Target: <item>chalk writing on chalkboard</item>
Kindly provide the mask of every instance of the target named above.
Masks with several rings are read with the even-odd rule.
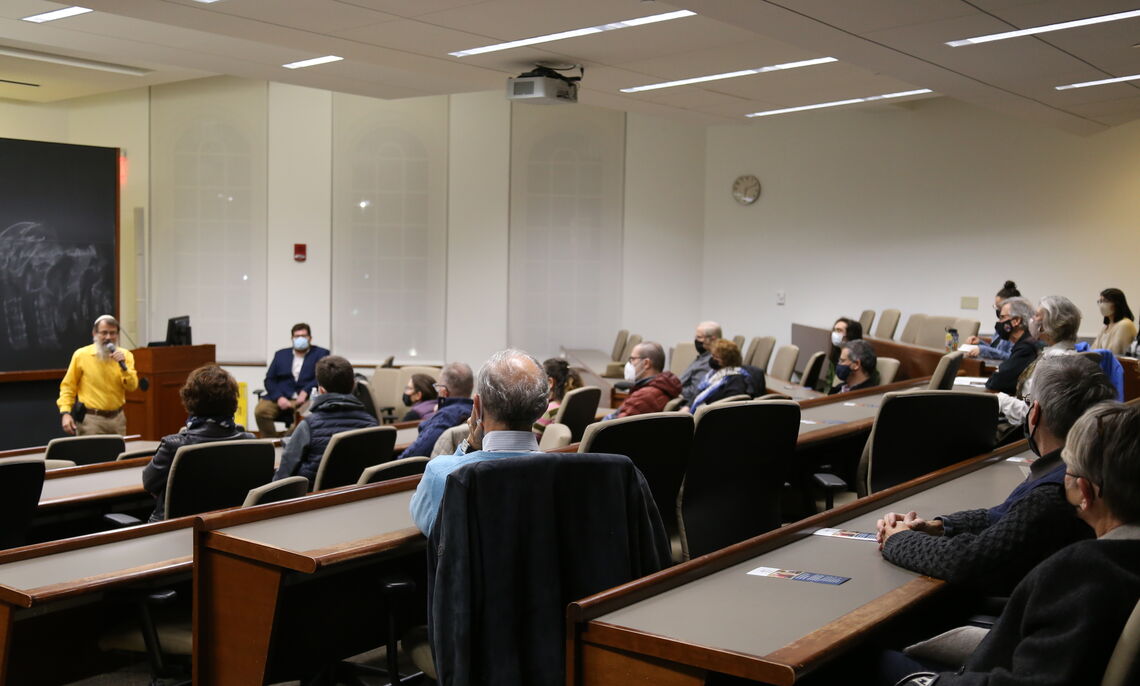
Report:
[[[0,352],[10,356],[5,366],[9,369],[58,368],[66,366],[70,352],[90,337],[89,313],[108,313],[114,310],[114,244],[61,239],[58,232],[51,227],[37,221],[19,221],[0,230]]]

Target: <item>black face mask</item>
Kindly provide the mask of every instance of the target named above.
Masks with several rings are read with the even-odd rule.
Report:
[[[698,354],[699,355],[704,354],[706,351],[704,344],[700,339],[694,339],[694,345]]]
[[[709,365],[710,369],[715,370],[713,371],[720,369],[722,366],[719,360],[714,357],[709,359]]]
[[[1029,416],[1027,412],[1022,425],[1023,433],[1027,439],[1028,445],[1032,453],[1038,457],[1041,456],[1038,446],[1035,439],[1035,435],[1037,427],[1030,428],[1029,423]]]
[[[999,339],[1008,339],[1013,330],[1012,320],[1008,320],[1004,321],[998,321],[995,325],[995,336]]]
[[[401,399],[405,406],[410,406],[414,404],[409,394],[403,393]]]

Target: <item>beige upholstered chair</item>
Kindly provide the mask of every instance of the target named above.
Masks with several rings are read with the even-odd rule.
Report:
[[[377,413],[382,417],[386,412],[390,416],[398,407],[402,406],[401,396],[404,388],[399,384],[400,370],[396,368],[386,367],[377,367],[369,380],[369,386]]]
[[[977,335],[980,329],[980,323],[978,320],[966,318],[958,318],[953,326],[958,332],[960,342],[964,343],[968,337]]]
[[[716,405],[727,404],[737,402],[747,401],[753,399],[747,394],[738,394],[736,395],[728,396],[710,403],[710,405]]]
[[[776,353],[771,369],[768,373],[773,377],[785,381],[790,381],[799,353],[799,347],[792,344],[782,346]]]
[[[437,440],[432,450],[430,457],[433,458],[441,454],[448,455],[453,454],[460,443],[467,438],[470,430],[469,425],[465,422],[444,431]]]
[[[308,492],[308,479],[302,476],[291,476],[251,489],[240,507],[249,507],[281,501],[305,496]]]
[[[395,426],[376,426],[340,432],[332,436],[318,466],[313,485],[314,491],[354,484],[364,469],[390,460],[393,454],[397,431]]]
[[[624,367],[625,363],[632,354],[634,348],[643,340],[641,335],[637,334],[632,334],[627,337],[626,343],[620,356],[617,360],[609,363],[603,375],[604,378],[622,378],[624,374]]]
[[[898,340],[904,343],[915,344],[920,331],[923,327],[928,315],[915,313],[910,316]]]
[[[611,356],[611,360],[616,361],[623,361],[621,358],[623,352],[624,352],[629,333],[625,328],[618,331],[618,332],[612,347]]]
[[[562,423],[551,423],[545,427],[539,443],[539,450],[543,452],[566,447],[571,443],[571,429]]]
[[[572,440],[580,440],[587,426],[594,422],[601,396],[601,389],[594,386],[585,386],[566,393],[553,419],[555,423],[564,424],[571,430]]]
[[[697,357],[696,350],[693,341],[686,341],[677,344],[672,348],[670,357],[669,370],[679,377]]]
[[[679,396],[674,398],[667,402],[662,411],[667,412],[675,411],[679,409],[682,405],[684,401],[683,397]]]
[[[955,376],[957,375],[964,353],[960,351],[955,351],[942,356],[932,375],[930,382],[928,386],[928,390],[952,390]]]
[[[770,359],[775,346],[776,341],[775,337],[768,336],[753,338],[753,342],[749,345],[750,355],[744,358],[744,364],[756,367],[762,370],[767,371]]]
[[[122,436],[112,435],[85,435],[50,439],[45,451],[45,459],[56,459],[69,460],[78,465],[83,465],[113,461],[125,448],[125,443]]]
[[[805,364],[803,372],[800,379],[800,385],[809,388],[814,388],[824,367],[826,360],[826,354],[821,351],[817,351],[810,356]]]
[[[945,337],[949,328],[956,328],[957,318],[950,316],[938,316],[928,315],[916,337],[915,344],[924,347],[939,349],[945,349],[946,342]]]
[[[743,352],[746,338],[742,335],[734,336],[732,340],[739,350]]]
[[[859,322],[864,333],[870,333],[875,314],[874,310],[867,309],[863,310],[859,318]]]
[[[901,314],[899,309],[885,309],[881,313],[873,335],[877,338],[890,339],[894,337]]]
[[[900,366],[900,362],[898,359],[886,357],[877,358],[876,369],[879,375],[879,381],[880,385],[890,384],[894,381]]]
[[[130,450],[122,452],[116,457],[116,461],[119,461],[144,457],[153,457],[158,448],[154,448],[137,450]]]
[[[1111,656],[1100,686],[1126,686],[1140,682],[1140,601],[1138,601],[1124,627]]]
[[[421,456],[393,460],[367,468],[361,475],[357,482],[358,486],[417,474],[421,474],[425,471],[429,458]]]

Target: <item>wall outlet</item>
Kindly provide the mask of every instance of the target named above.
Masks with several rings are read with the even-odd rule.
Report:
[[[784,306],[786,303],[786,292],[783,290],[778,290],[776,293],[776,304],[779,306]]]
[[[979,298],[976,296],[961,296],[961,309],[966,310],[977,310],[979,305]]]

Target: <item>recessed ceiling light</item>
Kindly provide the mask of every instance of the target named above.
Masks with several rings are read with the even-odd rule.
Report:
[[[614,30],[678,19],[697,14],[688,10],[680,10],[666,13],[561,32],[454,52],[447,53],[456,57],[463,57],[543,43],[561,40]]]
[[[737,71],[653,84],[620,89],[623,93],[632,93],[693,84],[698,83],[732,78],[774,71],[793,69],[838,61],[833,56],[815,59],[793,62]]]
[[[341,56],[329,55],[285,64],[281,65],[285,68],[292,69],[302,68],[344,60]]]
[[[986,35],[947,42],[946,45],[956,47],[1007,39],[1061,30],[1131,18],[1140,17],[1140,10],[1133,10],[1124,12],[1059,23],[1024,29]]]
[[[65,8],[29,16],[22,18],[22,20],[37,23],[48,22],[94,11],[87,8],[75,6]]]
[[[924,94],[934,92],[930,89],[918,89],[915,90],[858,98],[781,109],[758,112],[744,115],[751,118],[817,109],[888,99]]]
[[[134,76],[141,76],[151,73],[151,70],[110,63],[71,57],[4,46],[0,46],[0,55],[32,60],[61,65]]]
[[[1111,78],[1063,85],[1054,87],[1058,90],[1074,89],[1123,82],[1134,80],[1140,80],[1140,74]]]

